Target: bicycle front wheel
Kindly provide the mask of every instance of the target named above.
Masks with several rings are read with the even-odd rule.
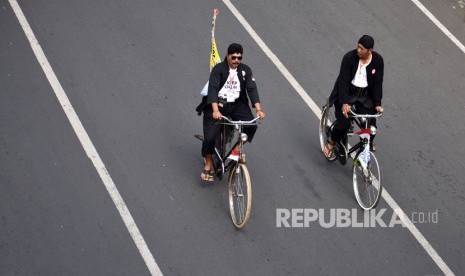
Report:
[[[357,201],[360,207],[365,210],[369,210],[375,208],[379,202],[381,196],[382,190],[381,171],[377,160],[373,152],[369,151],[369,156],[364,160],[368,160],[366,168],[362,167],[362,162],[361,160],[363,151],[359,151],[354,159],[353,164],[353,183],[354,193]]]
[[[333,113],[332,114],[331,109],[327,103],[323,108],[322,115],[320,120],[319,129],[319,134],[320,144],[322,152],[323,152],[328,140],[330,137],[331,131],[335,122],[335,117]],[[329,161],[333,161],[337,159],[337,157],[335,153],[334,153],[329,157],[325,157]]]
[[[233,167],[231,168],[228,180],[228,187],[229,203],[230,213],[232,220],[233,224],[240,229],[244,227],[248,220],[250,216],[252,199],[252,193],[250,176],[245,164],[238,163]]]

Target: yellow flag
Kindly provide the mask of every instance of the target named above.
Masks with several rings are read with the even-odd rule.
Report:
[[[219,54],[216,43],[214,34],[215,32],[215,27],[216,17],[219,13],[219,9],[214,9],[214,13],[212,23],[212,28],[211,32],[212,36],[211,44],[210,59],[210,72],[214,66],[221,61],[219,55]],[[208,91],[209,81],[207,81],[207,82],[203,88],[200,93],[204,97],[208,95]]]
[[[221,61],[219,55],[216,44],[215,39],[216,38],[212,37],[211,49],[210,58],[210,72],[214,66]]]
[[[221,61],[220,59],[218,50],[216,45],[215,36],[215,31],[216,17],[219,13],[219,11],[218,9],[214,9],[214,11],[212,23],[212,40],[211,44],[210,61],[210,72],[214,66]]]

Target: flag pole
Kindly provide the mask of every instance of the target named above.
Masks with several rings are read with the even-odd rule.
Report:
[[[214,11],[212,23],[212,32],[211,30],[212,35],[212,39],[214,38],[215,28],[216,22],[216,18],[219,13],[219,10],[218,9],[214,9]]]
[[[211,44],[210,59],[210,72],[214,66],[218,63],[220,62],[219,54],[217,48],[215,38],[215,32],[216,22],[216,18],[219,13],[219,11],[218,9],[214,9],[213,15],[212,26],[211,34],[212,34]]]
[[[212,23],[211,35],[212,35],[211,39],[210,58],[210,63],[209,61],[210,68],[210,72],[217,63],[221,62],[217,48],[215,38],[215,34],[216,18],[219,13],[219,9],[214,9]],[[203,96],[207,96],[208,92],[208,88],[209,82],[207,81],[200,94]]]

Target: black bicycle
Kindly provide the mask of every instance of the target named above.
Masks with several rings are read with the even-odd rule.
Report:
[[[234,225],[239,229],[245,226],[250,216],[252,200],[252,189],[250,175],[246,165],[244,150],[243,144],[248,140],[247,134],[243,133],[243,126],[252,125],[257,125],[258,116],[250,121],[233,121],[227,117],[222,116],[221,125],[221,130],[215,143],[215,154],[212,155],[213,159],[213,168],[215,172],[215,178],[221,181],[224,175],[229,171],[228,182],[228,193],[230,214]],[[227,158],[236,145],[240,145],[240,152],[238,162]],[[194,136],[203,141],[203,136],[199,135]]]
[[[376,128],[368,123],[370,118],[378,118],[383,114],[367,115],[357,114],[351,109],[351,127],[341,140],[341,142],[334,145],[334,150],[332,155],[325,158],[329,161],[339,160],[342,165],[346,165],[348,158],[353,158],[352,166],[353,186],[355,197],[360,207],[366,210],[372,209],[376,207],[381,197],[382,189],[381,172],[379,164],[374,153],[370,148],[370,135],[376,134]],[[323,107],[319,128],[319,135],[321,149],[323,152],[336,121],[335,116],[327,102]],[[349,142],[349,137],[353,136],[355,124],[360,130],[354,133],[359,136],[359,140],[354,146],[350,147]]]

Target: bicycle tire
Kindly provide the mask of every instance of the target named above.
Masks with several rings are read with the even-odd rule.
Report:
[[[370,157],[370,161],[368,162],[367,169],[363,169],[361,164],[358,158],[363,151],[359,151],[355,157],[353,163],[352,173],[353,175],[353,185],[355,197],[360,207],[365,210],[369,210],[375,208],[379,202],[381,197],[382,191],[382,179],[380,167],[376,157],[373,152],[369,151]]]
[[[241,163],[237,163],[230,171],[228,179],[228,188],[229,206],[231,218],[233,223],[236,228],[241,229],[245,226],[248,221],[250,217],[252,200],[252,192],[250,176],[248,171],[246,165]]]
[[[335,117],[333,113],[331,113],[331,109],[327,103],[323,108],[319,126],[319,135],[321,151],[324,152],[324,149],[330,136],[330,134],[335,122]],[[329,161],[335,161],[337,158],[337,156],[333,150],[333,154],[329,157],[324,157]]]

